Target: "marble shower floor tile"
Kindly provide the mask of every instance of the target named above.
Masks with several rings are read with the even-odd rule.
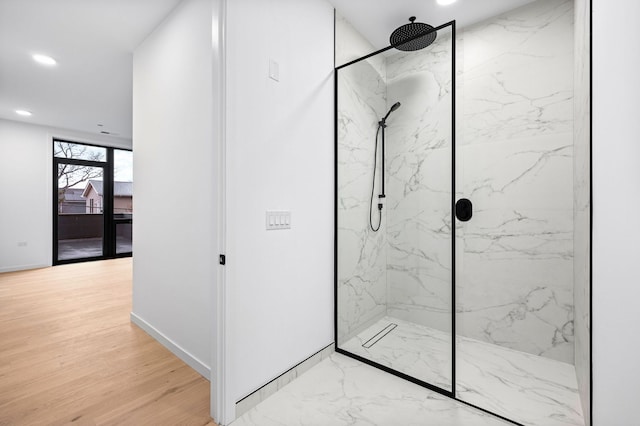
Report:
[[[508,423],[473,408],[345,356],[335,353],[233,422],[231,426],[373,426],[419,426],[423,425],[444,426],[504,426]]]
[[[416,378],[451,392],[452,370],[451,362],[452,356],[452,345],[451,335],[444,332],[392,317],[386,316],[340,346],[340,348]],[[362,346],[390,324],[395,324],[395,328],[368,348]]]
[[[553,426],[584,425],[574,366],[554,360],[459,336],[457,340],[457,395],[460,399],[526,425]],[[451,389],[451,334],[387,316],[342,345],[341,348],[447,390]],[[390,324],[397,324],[395,328],[368,348],[361,346]]]
[[[457,338],[457,381],[456,390],[458,398],[465,401],[528,426],[584,426],[582,411],[575,370],[573,365],[547,358],[514,350],[468,338]]]

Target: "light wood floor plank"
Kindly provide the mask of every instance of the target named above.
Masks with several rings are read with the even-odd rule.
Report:
[[[126,258],[0,274],[0,425],[216,425],[209,417],[209,382],[128,320],[131,309],[132,259]]]

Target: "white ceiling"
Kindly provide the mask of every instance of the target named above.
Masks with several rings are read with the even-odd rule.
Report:
[[[456,19],[457,28],[463,27],[521,6],[535,0],[458,0],[449,6],[439,6],[435,0],[328,0],[334,6],[337,12],[347,19],[359,32],[373,44],[376,49],[381,49],[389,45],[389,35],[399,26],[407,23],[410,16],[417,16],[416,22],[423,22],[435,27]]]
[[[132,138],[132,51],[170,12],[181,0],[0,0],[0,117],[15,120],[95,133],[107,131],[115,136]],[[437,5],[435,0],[328,0],[377,48],[387,47],[389,34],[414,14],[418,20],[436,26],[454,19],[463,26],[520,6],[533,0],[460,0],[446,7]],[[50,68],[35,63],[30,56],[35,53],[49,54],[59,62],[57,66]],[[26,109],[34,114],[30,117],[22,117],[15,114],[15,109]]]
[[[132,138],[132,52],[181,0],[0,0],[0,117],[8,119],[96,133],[107,131],[120,137]],[[30,56],[35,53],[47,54],[57,60],[59,64],[50,68],[35,63]],[[20,117],[15,113],[15,109],[26,109],[34,114],[30,117]]]

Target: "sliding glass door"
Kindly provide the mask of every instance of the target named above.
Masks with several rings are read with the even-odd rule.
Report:
[[[53,265],[131,255],[132,200],[131,151],[126,151],[54,139],[53,154]],[[114,179],[116,169],[123,180],[118,181]],[[119,168],[115,168],[116,162]]]

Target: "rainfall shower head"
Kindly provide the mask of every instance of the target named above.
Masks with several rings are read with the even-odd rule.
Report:
[[[432,26],[424,23],[414,22],[417,18],[413,16],[409,18],[410,23],[401,26],[395,30],[393,32],[390,37],[390,44],[397,49],[403,51],[416,51],[424,48],[432,44],[436,38],[436,31],[428,32],[434,29]]]
[[[386,120],[391,113],[392,112],[398,109],[401,105],[401,103],[399,102],[397,102],[393,104],[388,112],[381,121],[381,123],[385,124]]]

